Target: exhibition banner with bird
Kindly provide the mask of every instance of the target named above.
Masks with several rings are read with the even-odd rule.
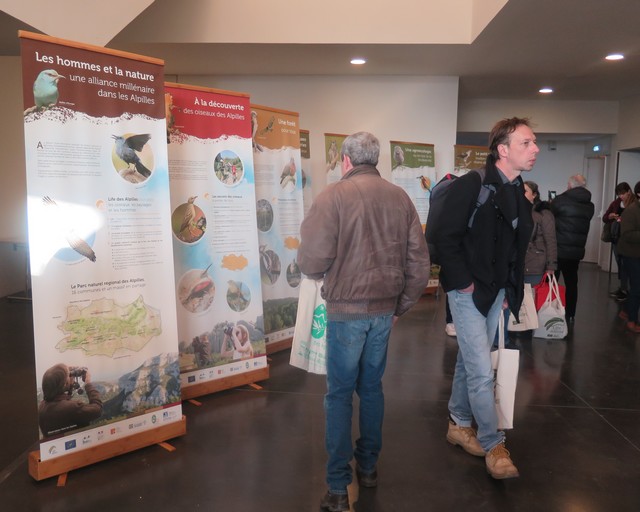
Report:
[[[418,213],[423,229],[426,223],[429,207],[429,201],[432,187],[436,182],[434,144],[391,141],[391,181],[402,188],[411,198]]]
[[[313,202],[311,170],[310,135],[310,131],[300,129],[301,171],[303,195],[303,205],[304,215],[305,217]]]
[[[177,303],[181,380],[184,388],[267,367],[265,344],[256,217],[256,188],[252,150],[250,102],[246,94],[236,93],[186,85],[167,83],[165,87],[165,104],[171,192],[171,209]]]
[[[454,145],[454,174],[458,176],[465,174],[470,170],[484,167],[486,163],[486,159],[489,154],[489,147],[484,146]]]
[[[257,221],[260,257],[260,272],[262,284],[265,333],[268,351],[272,352],[290,347],[292,340],[297,310],[301,272],[297,264],[297,253],[300,241],[300,227],[304,213],[303,203],[299,122],[299,114],[252,104],[251,109],[254,164],[256,172]]]
[[[339,181],[342,177],[341,149],[343,141],[346,139],[347,135],[330,133],[325,133],[325,157],[326,184],[330,184]]]
[[[30,33],[20,32],[23,78],[29,248],[32,280],[38,415],[41,439],[40,458],[45,460],[90,448],[182,420],[167,155],[164,102],[164,63],[159,60]]]

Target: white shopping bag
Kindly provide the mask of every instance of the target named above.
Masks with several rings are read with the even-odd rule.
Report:
[[[512,312],[510,314],[509,319],[508,330],[516,332],[538,329],[539,324],[535,304],[533,289],[529,283],[524,283],[524,295],[522,304],[519,313],[519,318],[520,322],[517,322]]]
[[[304,277],[300,285],[298,308],[290,358],[290,365],[306,370],[311,373],[326,374],[326,328],[327,322],[326,303],[321,296],[322,280],[317,281]]]
[[[504,333],[504,316],[501,311],[498,330],[499,332],[499,348],[491,352],[492,364],[495,374],[495,402],[499,429],[513,429],[515,398],[519,367],[519,350],[505,348]]]
[[[561,302],[560,295],[556,278],[552,274],[548,293],[546,299],[538,311],[538,317],[539,327],[534,330],[533,337],[549,339],[562,339],[567,335],[568,331],[565,316],[565,309]]]

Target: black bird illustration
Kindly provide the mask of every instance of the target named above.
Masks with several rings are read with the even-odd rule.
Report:
[[[138,173],[146,178],[151,175],[151,171],[144,166],[136,152],[141,152],[144,146],[151,138],[150,134],[140,134],[138,135],[132,135],[126,138],[122,136],[112,135],[112,137],[115,141],[115,147],[117,156],[130,166],[132,164],[134,165],[135,169]]]

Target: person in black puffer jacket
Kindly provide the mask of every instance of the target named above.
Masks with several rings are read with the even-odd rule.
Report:
[[[574,321],[578,296],[578,267],[585,254],[585,248],[591,220],[594,214],[595,207],[591,200],[591,193],[586,188],[586,179],[583,175],[577,174],[569,178],[567,191],[557,196],[551,203],[551,210],[555,217],[557,246],[558,252],[558,269],[555,274],[557,279],[563,274],[566,288],[566,306],[565,311],[566,319],[570,324]]]

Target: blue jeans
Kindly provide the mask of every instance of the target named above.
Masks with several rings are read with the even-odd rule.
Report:
[[[504,440],[504,432],[497,430],[498,421],[495,408],[494,377],[491,361],[490,350],[495,336],[504,298],[504,290],[500,290],[487,316],[482,315],[477,309],[473,301],[471,293],[464,293],[454,290],[447,293],[457,334],[458,352],[449,406],[450,415],[459,426],[471,426],[474,417],[478,427],[478,440],[486,453]]]
[[[375,469],[382,444],[382,426],[384,411],[382,380],[386,364],[388,343],[392,322],[392,314],[362,320],[342,321],[327,321],[327,393],[324,400],[326,423],[325,443],[328,454],[327,473],[327,482],[330,491],[336,494],[346,494],[346,489],[352,480],[352,472],[349,463],[354,455],[361,469],[367,474]],[[359,413],[359,437],[353,450],[351,430],[354,390],[360,398]]]

